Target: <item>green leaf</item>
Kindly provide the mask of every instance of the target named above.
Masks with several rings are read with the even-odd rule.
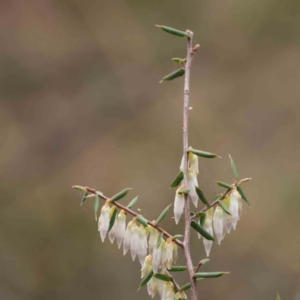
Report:
[[[98,195],[96,194],[94,198],[94,207],[95,219],[97,222],[97,216],[99,205],[100,200]]]
[[[236,177],[236,180],[238,178],[238,174],[236,166],[231,156],[229,154],[229,157],[231,161],[231,168],[235,177]]]
[[[202,227],[206,218],[206,213],[204,212],[198,212],[198,215],[200,219],[200,224]]]
[[[206,258],[200,261],[201,265],[204,265],[210,261],[210,259]]]
[[[163,237],[163,234],[161,233],[158,238],[156,247],[159,248]]]
[[[169,27],[161,25],[156,25],[156,27],[160,28],[168,33],[181,37],[190,37],[190,35],[186,32],[182,31]]]
[[[215,194],[214,200],[216,200],[220,198],[223,194],[224,193],[220,193],[216,195]]]
[[[230,214],[229,210],[225,204],[226,203],[223,203],[220,199],[218,202],[220,206],[226,214],[231,215],[231,212]]]
[[[188,188],[181,188],[178,192],[179,194],[183,194],[182,193],[187,195],[190,191]]]
[[[203,204],[207,205],[209,204],[202,191],[196,186],[195,185],[195,189],[197,194],[199,198],[203,203]]]
[[[250,204],[248,200],[241,187],[239,186],[237,186],[237,189],[241,196],[244,201],[250,206]]]
[[[83,196],[81,202],[81,206],[86,200],[86,198],[88,194],[88,192],[85,192]]]
[[[187,266],[173,266],[169,269],[167,270],[171,272],[176,272],[185,271],[187,270]]]
[[[164,274],[157,273],[153,275],[155,276],[154,277],[158,279],[163,281],[167,281],[167,282],[171,280],[172,278],[171,276]]]
[[[183,291],[185,291],[191,288],[191,283],[186,283],[188,284],[183,285],[180,289]]]
[[[277,294],[276,300],[281,300],[280,296]]]
[[[138,199],[138,196],[133,199],[131,201],[127,206],[128,209],[129,207],[129,209],[135,205]]]
[[[165,208],[161,213],[157,219],[156,222],[156,224],[159,224],[164,218],[168,212],[169,209],[172,204],[171,204]]]
[[[173,61],[177,63],[181,63],[186,62],[186,58],[182,59],[183,58],[172,58],[172,62]]]
[[[127,188],[123,190],[122,191],[115,195],[111,198],[111,202],[113,202],[119,200],[127,195],[127,194],[131,189],[132,188]]]
[[[72,188],[82,191],[86,192],[86,188],[78,185],[74,185],[73,187],[72,185]]]
[[[183,238],[184,236],[180,234],[175,235],[173,236],[173,240],[180,239],[178,238]]]
[[[138,221],[145,227],[147,227],[148,226],[147,219],[145,219],[142,215],[138,215],[137,218]]]
[[[180,184],[184,177],[184,175],[182,171],[180,171],[177,176],[174,180],[171,185],[171,189],[173,187],[176,187]]]
[[[198,278],[215,278],[220,277],[225,274],[229,274],[226,272],[197,272],[199,273],[194,273],[193,277]]]
[[[176,78],[180,77],[185,74],[185,69],[183,68],[181,68],[169,74],[162,78],[162,81],[161,79],[160,83],[164,81],[170,81]]]
[[[204,229],[201,225],[194,221],[191,222],[191,227],[194,229],[201,235],[206,239],[209,240],[214,241],[214,240],[213,236]]]
[[[106,233],[110,232],[110,231],[112,228],[115,222],[117,213],[117,207],[113,212],[113,213],[110,220],[108,232]]]
[[[232,189],[231,185],[220,181],[217,181],[217,184],[222,187],[229,189]]]
[[[139,286],[139,288],[143,287],[144,286],[149,282],[152,277],[153,273],[153,270],[151,270],[142,280]]]
[[[203,151],[194,149],[193,148],[189,148],[188,151],[189,152],[190,152],[198,156],[208,158],[212,158],[219,157],[219,158],[221,157],[213,153]]]
[[[196,213],[192,211],[190,211],[190,216],[192,217],[196,215]]]

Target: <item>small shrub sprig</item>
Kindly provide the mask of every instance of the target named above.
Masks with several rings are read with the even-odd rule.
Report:
[[[137,256],[141,266],[141,277],[140,288],[146,286],[150,296],[154,297],[158,292],[162,300],[180,300],[187,299],[186,291],[191,289],[191,300],[197,300],[197,282],[204,278],[217,278],[229,272],[199,272],[201,266],[209,262],[209,258],[204,258],[195,266],[192,261],[190,247],[191,228],[202,238],[206,255],[209,256],[212,246],[215,241],[219,244],[232,229],[236,229],[237,223],[241,216],[243,199],[249,206],[249,202],[241,187],[242,184],[250,180],[251,178],[239,179],[236,166],[231,156],[229,156],[232,171],[235,178],[234,182],[230,184],[219,181],[215,182],[224,189],[224,192],[215,196],[213,201],[208,201],[203,192],[199,187],[197,178],[199,173],[198,158],[205,158],[212,159],[221,157],[216,154],[192,148],[188,142],[189,91],[191,63],[200,45],[193,46],[193,32],[188,30],[182,31],[165,26],[156,25],[160,28],[170,34],[187,39],[187,58],[172,58],[174,62],[181,64],[181,68],[164,77],[161,82],[173,80],[184,75],[183,128],[183,155],[178,174],[171,184],[171,188],[176,188],[174,204],[173,208],[176,225],[184,214],[184,235],[177,234],[173,235],[162,228],[160,224],[170,210],[170,205],[163,210],[156,220],[150,221],[131,209],[136,204],[138,197],[134,198],[127,206],[120,204],[119,200],[123,199],[131,189],[127,188],[112,197],[106,196],[101,192],[91,188],[76,185],[72,187],[83,192],[82,204],[88,199],[93,199],[95,218],[98,223],[98,229],[102,242],[108,237],[112,244],[116,239],[119,250],[123,245],[123,255],[130,251],[133,262]],[[173,274],[188,271],[190,280],[187,284],[181,285],[176,281]],[[199,198],[205,207],[197,212],[192,212],[190,208],[190,200],[197,209]],[[179,248],[183,254],[186,264],[181,266],[176,265]],[[101,200],[105,202],[98,218],[98,212]]]

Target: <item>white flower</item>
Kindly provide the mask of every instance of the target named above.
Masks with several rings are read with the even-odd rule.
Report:
[[[167,240],[163,248],[162,261],[162,270],[164,271],[169,268],[171,268],[173,261],[173,243],[171,239],[167,239]]]
[[[147,233],[145,227],[142,225],[140,225],[139,230],[139,241],[138,254],[139,260],[141,264],[142,265],[143,265],[145,258],[147,254],[147,250],[148,246],[147,241]]]
[[[141,278],[142,278],[148,274],[152,269],[152,257],[151,255],[147,255],[145,258],[144,262],[142,266],[141,273]]]
[[[162,255],[163,249],[165,245],[165,243],[164,239],[162,239],[160,244],[158,248],[156,244],[153,249],[152,261],[153,271],[154,273],[158,273],[160,268],[161,268],[162,260]]]
[[[100,233],[100,235],[102,242],[105,240],[106,235],[109,228],[110,218],[110,210],[109,201],[106,201],[105,205],[102,207],[100,216],[98,222],[98,230]]]
[[[192,169],[188,169],[188,183],[189,195],[195,207],[197,207],[198,201],[198,196],[196,192],[195,187],[195,186],[199,187],[198,186],[197,174]]]
[[[149,253],[152,254],[153,252],[154,245],[155,246],[156,246],[159,235],[159,232],[154,228],[149,226],[148,228],[149,234],[150,232],[149,243]]]
[[[132,228],[136,221],[133,218],[128,224],[125,233],[123,243],[123,255],[125,255],[128,251],[131,245],[132,232]]]
[[[232,227],[231,216],[227,214],[223,214],[223,240],[227,232],[229,234],[231,230]],[[230,198],[227,194],[225,198],[223,201],[223,202],[226,206],[228,209],[230,206]]]
[[[173,243],[173,264],[175,264],[177,262],[178,258],[178,247],[176,243],[174,241]]]
[[[158,291],[159,289],[160,283],[161,281],[153,276],[152,277],[148,283],[147,284],[147,290],[149,295],[153,298]]]
[[[161,300],[174,300],[175,298],[174,287],[172,282],[165,282],[163,286],[162,297],[161,295]]]
[[[198,156],[190,152],[188,154],[188,168],[192,169],[198,176],[199,173],[198,160]],[[183,156],[181,162],[180,169],[183,173],[184,171],[184,156]]]
[[[220,245],[221,241],[223,237],[223,209],[218,205],[215,210],[213,218],[213,225],[215,234],[219,245]]]
[[[120,249],[122,242],[124,238],[126,227],[126,214],[124,210],[121,210],[119,214],[118,215],[117,222],[116,235],[118,247]]]
[[[135,222],[132,227],[131,234],[131,243],[130,247],[132,260],[134,261],[136,257],[139,247],[139,228]]]
[[[178,224],[179,221],[184,209],[184,193],[179,193],[182,186],[178,188],[175,195],[174,208],[174,215],[176,224]]]
[[[108,234],[110,242],[113,243],[116,236],[117,228],[117,218],[116,216],[115,221],[113,227],[111,229]],[[112,208],[110,210],[110,220],[115,210],[117,210],[117,207],[116,206],[112,206]]]
[[[239,218],[239,201],[241,197],[236,188],[234,188],[231,193],[230,198],[230,203],[229,210],[231,214],[231,218],[232,226],[235,230],[236,228],[237,222]]]
[[[204,222],[203,227],[209,234],[213,236],[212,220],[213,208],[211,208],[206,211],[206,217]],[[207,256],[209,256],[213,242],[209,240],[208,240],[203,237],[203,240],[204,246]]]

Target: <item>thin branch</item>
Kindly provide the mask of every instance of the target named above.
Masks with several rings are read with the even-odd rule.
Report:
[[[187,58],[185,66],[185,73],[184,92],[183,115],[183,157],[184,165],[183,169],[184,179],[184,185],[188,186],[188,152],[187,154],[188,146],[188,124],[189,104],[190,76],[191,64],[193,57],[195,53],[199,47],[199,44],[193,48],[192,44],[193,38],[193,32],[186,30],[189,35],[187,46]],[[189,274],[191,285],[191,294],[192,300],[197,300],[197,293],[196,280],[193,276],[194,274],[194,270],[190,250],[190,224],[191,220],[190,213],[190,208],[189,199],[188,195],[185,195],[184,200],[185,204],[184,208],[185,212],[185,236],[183,244],[184,244],[183,250]]]
[[[170,234],[162,228],[158,226],[153,222],[151,222],[147,220],[147,224],[150,226],[151,226],[160,232],[167,238],[172,238],[172,235]],[[127,213],[133,216],[133,217],[137,217],[138,215],[137,213],[119,203],[115,201],[113,204],[114,205],[119,208],[123,210]],[[87,187],[85,187],[86,191],[87,191],[92,194],[98,195],[101,199],[106,200],[104,201],[111,199],[101,193],[99,193],[94,189]],[[179,240],[177,239],[172,241],[176,243],[176,244],[182,248],[183,248],[183,243]]]

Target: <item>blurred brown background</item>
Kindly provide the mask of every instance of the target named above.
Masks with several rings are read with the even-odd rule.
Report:
[[[0,300],[25,299],[149,299],[144,288],[136,293],[140,278],[139,261],[132,263],[128,254],[125,259],[115,245],[100,242],[91,201],[80,207],[81,194],[71,189],[72,184],[88,185],[111,195],[126,187],[135,188],[124,201],[125,205],[136,195],[140,195],[137,207],[148,219],[154,219],[164,207],[173,201],[175,191],[168,188],[177,173],[181,158],[182,99],[183,78],[169,83],[157,84],[162,77],[177,68],[171,57],[185,57],[185,40],[167,34],[153,26],[163,24],[184,30],[188,28],[195,32],[195,42],[202,45],[193,62],[191,87],[190,144],[196,148],[217,153],[224,159],[201,160],[199,184],[210,199],[220,190],[213,181],[233,181],[227,153],[233,155],[241,176],[254,178],[243,188],[252,204],[251,209],[244,206],[244,213],[237,230],[226,237],[221,246],[213,246],[210,263],[203,267],[203,271],[231,271],[230,275],[218,279],[202,281],[199,285],[199,299],[254,299],[275,300],[277,292],[285,300],[300,300],[300,228],[299,174],[300,120],[299,115],[300,47],[300,0],[239,0],[225,1],[209,0],[113,1],[89,0],[32,1],[2,0],[0,4],[0,100],[0,175],[1,197],[0,239],[1,243]],[[198,241],[194,233],[192,242],[195,262],[205,257],[202,241]],[[169,217],[162,224],[173,233],[181,233],[180,226],[175,229]],[[186,275],[180,274],[178,279],[183,285],[186,281]]]

